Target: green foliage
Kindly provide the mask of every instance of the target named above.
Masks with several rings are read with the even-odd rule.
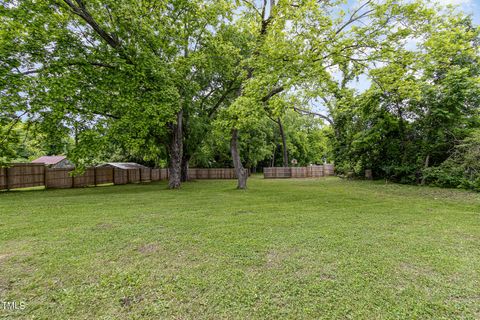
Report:
[[[419,182],[428,158],[428,166],[438,166],[451,156],[451,150],[479,125],[480,69],[478,47],[480,30],[468,17],[451,9],[442,10],[424,1],[365,1],[348,10],[341,10],[342,1],[277,1],[265,2],[193,0],[157,1],[102,0],[41,2],[11,0],[0,4],[0,162],[29,157],[34,151],[18,151],[23,136],[12,129],[20,119],[33,127],[27,130],[38,143],[34,147],[46,154],[65,153],[79,166],[110,159],[131,159],[152,165],[165,165],[170,157],[173,133],[180,113],[183,124],[183,160],[207,167],[228,165],[231,132],[239,132],[240,161],[249,167],[281,164],[282,146],[278,120],[283,124],[289,156],[303,165],[334,159],[340,171],[362,173],[364,169],[373,169],[376,175],[404,182]],[[299,116],[291,110],[298,107],[309,109],[318,101],[322,101],[325,123]],[[358,77],[367,75],[372,79],[371,89],[360,95],[349,85]]]
[[[289,159],[295,158],[300,165],[307,165],[331,160],[331,152],[328,137],[331,133],[330,127],[325,127],[321,121],[315,118],[303,116],[289,109],[281,118],[287,140]],[[282,166],[282,142],[277,123],[263,116],[254,127],[253,122],[243,129],[240,141],[242,152],[242,160],[247,168],[254,168],[258,166]],[[229,141],[230,137],[227,129],[221,125],[224,123],[220,120],[213,124],[212,130],[208,132],[192,159],[191,165],[198,167],[231,167],[231,162]]]
[[[445,186],[460,186],[472,188],[470,184],[475,178],[465,180],[465,168],[460,163],[452,160],[459,151],[459,141],[467,138],[473,129],[478,128],[480,124],[480,69],[479,65],[480,57],[477,47],[480,37],[480,29],[473,26],[470,18],[452,13],[448,16],[437,16],[432,22],[431,26],[424,31],[422,39],[418,39],[417,47],[421,50],[409,51],[402,46],[399,47],[394,60],[383,66],[370,71],[370,75],[374,81],[370,90],[362,94],[337,103],[332,113],[336,135],[334,140],[337,168],[342,172],[352,171],[362,176],[365,169],[372,169],[376,177],[383,177],[404,183],[430,182]],[[425,167],[434,167],[425,171]]]
[[[459,144],[455,148],[453,154],[444,162],[440,166],[426,169],[424,171],[427,181],[436,186],[464,188],[480,191],[480,130],[477,129]]]
[[[44,2],[28,1],[8,1],[1,4],[0,82],[2,89],[0,104],[8,122],[13,122],[19,112],[28,120],[37,124],[37,132],[51,141],[59,142],[71,136],[78,136],[77,143],[67,150],[61,150],[52,145],[52,152],[67,151],[76,164],[82,166],[110,150],[112,144],[150,161],[157,161],[164,146],[169,143],[168,134],[178,109],[193,109],[192,101],[200,101],[205,82],[213,83],[216,67],[225,67],[212,52],[217,46],[215,38],[217,32],[229,19],[233,5],[227,1],[204,2],[200,1],[160,1],[153,6],[150,2],[112,1],[72,1]]]
[[[19,117],[17,122],[11,123],[9,120],[6,125],[0,127],[0,165],[4,165],[13,162],[28,162],[39,156],[46,155],[54,155],[66,153],[68,147],[72,146],[72,141],[62,136],[59,140],[55,140],[36,132],[36,129],[34,124],[23,122]]]

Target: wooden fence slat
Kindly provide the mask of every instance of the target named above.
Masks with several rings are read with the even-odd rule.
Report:
[[[188,168],[188,180],[203,179],[237,179],[236,174],[234,168]],[[250,176],[250,170],[249,173]]]
[[[95,185],[94,176],[94,169],[92,168],[87,168],[83,174],[73,177],[73,187],[82,187],[93,186]]]
[[[14,164],[7,168],[4,168],[4,184],[6,189],[25,188],[30,187],[43,186],[44,182],[45,166],[42,164],[18,163],[19,164]]]
[[[0,190],[41,186],[48,188],[68,188],[94,186],[105,184],[117,184],[138,183],[142,181],[151,181],[168,180],[169,174],[168,169],[153,169],[149,168],[135,169],[129,169],[125,170],[111,167],[97,167],[87,168],[82,175],[72,176],[73,168],[48,168],[43,164],[21,163],[19,164],[13,164],[7,168],[0,168]],[[236,179],[236,174],[234,168],[189,168],[188,173],[188,179]],[[289,171],[284,170],[280,170],[279,174],[285,176],[289,176]],[[271,169],[265,168],[265,175]]]
[[[334,174],[334,165],[332,164],[325,164],[323,165],[324,169],[324,175],[327,176],[333,176]]]
[[[147,168],[141,168],[140,171],[140,180],[143,181],[151,181],[151,170],[153,169]]]
[[[45,179],[45,188],[70,188],[74,185],[73,178],[70,173],[71,173],[72,169],[66,168],[46,168]]]
[[[268,167],[264,168],[264,178],[267,179],[292,178],[315,178],[334,175],[334,164],[325,164],[320,166],[296,167]]]
[[[153,181],[157,181],[161,180],[161,176],[160,175],[161,169],[160,169],[154,168],[156,169],[151,169],[151,180]]]
[[[4,190],[7,189],[7,183],[6,168],[0,168],[0,190]]]
[[[128,172],[125,170],[114,168],[114,184],[120,185],[129,183],[128,182]]]
[[[96,185],[109,184],[114,183],[114,179],[113,175],[114,173],[114,169],[112,168],[107,167],[103,168],[98,166],[95,170]]]

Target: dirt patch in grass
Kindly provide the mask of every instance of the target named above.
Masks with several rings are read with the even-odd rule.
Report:
[[[1,276],[3,277],[0,277],[0,296],[1,296],[10,289],[10,283],[5,276]],[[9,259],[12,255],[13,254],[0,254],[0,267],[1,267],[3,263]]]
[[[399,266],[399,270],[403,273],[405,273],[411,275],[415,277],[433,277],[437,275],[437,273],[431,268],[423,266],[421,266],[406,262],[402,262]]]
[[[270,269],[272,269],[281,268],[285,261],[289,258],[294,254],[294,249],[289,249],[291,250],[271,250],[267,252],[265,259],[265,266]]]
[[[12,254],[0,254],[0,264],[2,263],[12,256]]]
[[[240,210],[233,212],[233,215],[248,215],[255,214],[255,212],[254,211],[246,210]]]
[[[93,228],[96,230],[109,230],[114,228],[114,225],[110,223],[99,223]]]
[[[140,302],[145,299],[144,298],[143,295],[138,295],[140,296],[127,296],[120,299],[120,305],[125,308],[128,308],[133,307],[131,306]]]
[[[149,254],[157,252],[162,248],[156,243],[149,243],[143,245],[138,248],[138,251],[143,254]]]

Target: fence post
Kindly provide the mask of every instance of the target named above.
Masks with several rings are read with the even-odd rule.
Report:
[[[139,182],[142,182],[142,173],[141,168],[138,169],[139,175]]]
[[[46,190],[48,188],[47,183],[47,169],[45,166],[43,167],[44,173],[43,177],[44,181],[44,186]]]
[[[10,190],[9,185],[10,185],[9,180],[9,167],[7,167],[5,168],[5,172],[6,188],[8,192]]]
[[[97,184],[96,169],[96,167],[93,167],[94,182],[94,186],[98,185]]]

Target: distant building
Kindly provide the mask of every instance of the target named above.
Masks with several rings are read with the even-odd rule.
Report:
[[[112,162],[104,164],[97,166],[98,167],[111,167],[119,169],[127,170],[128,169],[146,169],[147,167],[137,163],[131,162]]]
[[[45,164],[45,166],[52,168],[70,168],[74,167],[73,163],[72,163],[64,156],[43,156],[39,158],[32,161],[32,163],[41,163]]]

